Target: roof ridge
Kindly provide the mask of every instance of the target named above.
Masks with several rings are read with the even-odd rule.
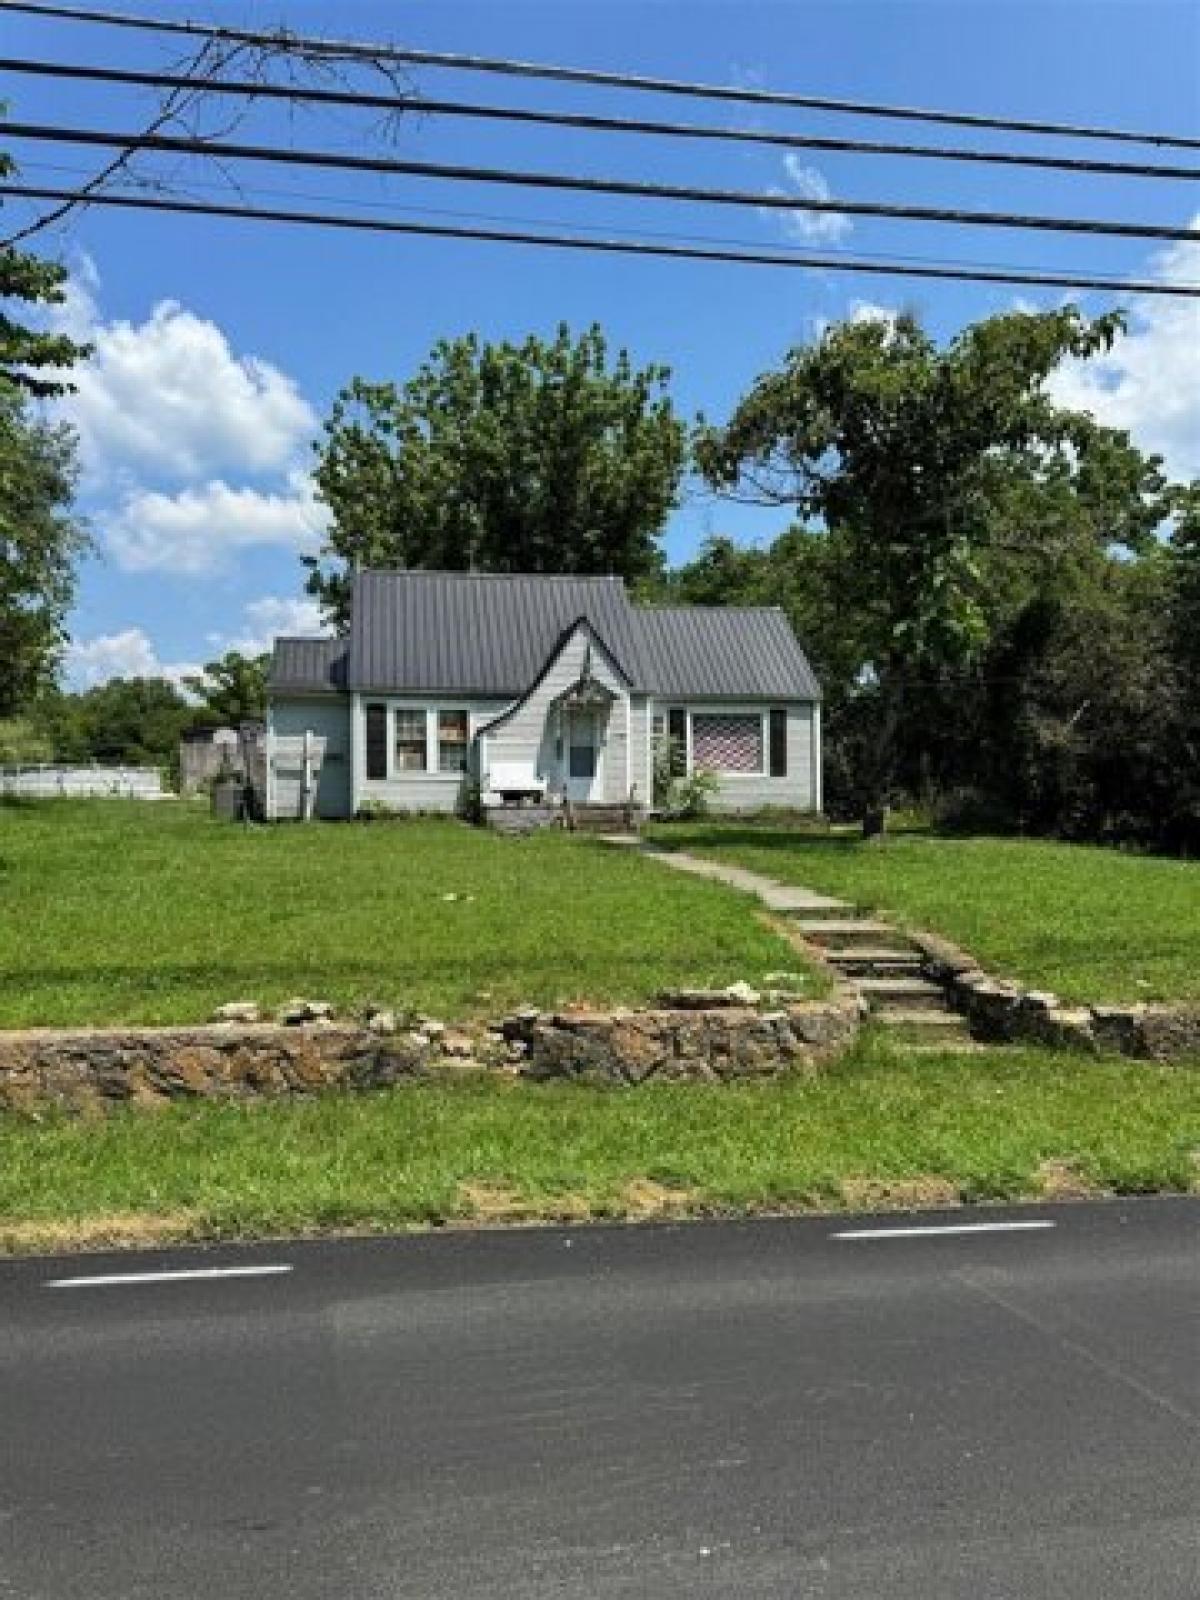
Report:
[[[587,574],[520,572],[482,572],[451,569],[391,568],[365,567],[355,573],[355,577],[372,576],[415,578],[510,580],[587,583],[605,583],[625,586],[626,580],[618,574]]]
[[[633,605],[634,612],[703,612],[726,613],[785,613],[785,608],[779,605],[724,605],[712,603],[698,603],[684,602],[660,604],[655,602],[641,602],[634,600]]]

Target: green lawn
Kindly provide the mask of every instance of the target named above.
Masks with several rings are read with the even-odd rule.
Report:
[[[100,1121],[0,1119],[0,1248],[25,1250],[327,1229],[392,1228],[445,1221],[679,1214],[786,1208],[857,1208],[1112,1191],[1185,1190],[1196,1185],[1200,1144],[1200,1070],[1015,1049],[968,1056],[907,1056],[873,1040],[825,1076],[734,1086],[659,1083],[623,1091],[501,1080],[411,1086],[379,1094],[242,1105],[180,1104],[155,1114],[126,1109]]]
[[[897,834],[883,843],[864,844],[856,837],[779,826],[710,822],[657,828],[659,843],[734,862],[786,881],[813,887],[942,935],[972,952],[989,969],[1077,1001],[1200,1000],[1200,864],[1038,840],[936,837],[917,833]]]
[[[245,828],[216,822],[197,804],[88,800],[0,805],[0,1026],[202,1021],[221,1002],[244,998],[275,1005],[298,993],[345,1006],[368,1001],[406,1006],[450,1017],[498,1013],[515,1004],[644,999],[666,984],[726,982],[802,966],[799,956],[756,917],[749,900],[715,885],[677,876],[590,840],[556,833],[506,840],[450,820]]]

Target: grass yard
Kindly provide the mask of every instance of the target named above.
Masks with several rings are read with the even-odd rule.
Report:
[[[38,1250],[333,1229],[392,1229],[431,1223],[719,1213],[760,1209],[864,1209],[1011,1198],[1196,1188],[1200,1166],[1200,1070],[1014,1049],[973,1056],[912,1057],[871,1040],[827,1076],[728,1087],[668,1083],[621,1091],[500,1080],[412,1086],[378,1094],[238,1105],[201,1103],[174,1106],[155,1115],[125,1110],[100,1121],[0,1119],[0,1250]]]
[[[766,825],[705,822],[657,828],[658,843],[728,861],[845,898],[862,907],[892,913],[899,921],[937,932],[970,950],[989,970],[1053,990],[1067,1000],[1107,1002],[1200,1000],[1200,864],[1029,839],[937,837],[919,833],[898,833],[883,843],[865,844],[851,835]]]
[[[0,1026],[202,1021],[222,1002],[242,998],[275,1005],[298,993],[347,1006],[370,1001],[405,1006],[450,1017],[497,1013],[516,1004],[645,999],[665,985],[725,983],[803,967],[801,958],[757,917],[747,899],[708,883],[685,878],[591,841],[558,833],[506,840],[450,820],[254,828],[218,823],[195,803],[66,800],[0,805]]]

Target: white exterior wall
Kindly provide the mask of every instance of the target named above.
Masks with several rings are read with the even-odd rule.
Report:
[[[544,676],[507,721],[486,736],[485,771],[489,762],[513,765],[546,782],[551,792],[561,791],[563,773],[556,747],[557,727],[551,703],[580,678],[589,641],[592,653],[591,666],[593,676],[616,695],[605,720],[601,761],[602,798],[605,803],[622,804],[628,799],[630,780],[630,752],[634,721],[625,682],[605,651],[582,627],[570,636]]]
[[[351,718],[353,725],[352,799],[354,812],[373,803],[397,811],[454,813],[461,809],[465,784],[474,772],[474,741],[480,727],[512,703],[506,700],[451,697],[358,694],[351,696]],[[395,769],[395,714],[398,709],[416,709],[434,713],[440,710],[468,710],[468,742],[472,752],[468,774],[436,772],[437,748],[436,717],[429,715],[428,770],[423,772],[399,771]],[[368,705],[385,705],[388,710],[387,754],[389,776],[383,780],[366,778],[366,709]]]
[[[755,712],[763,718],[763,772],[759,774],[718,774],[718,786],[709,803],[714,812],[750,811],[766,807],[779,807],[803,811],[816,811],[821,808],[820,705],[808,702],[687,701],[678,699],[651,702],[650,713],[666,718],[669,709],[683,707],[688,713],[688,772],[693,770],[691,742],[691,715],[699,712]],[[782,705],[787,713],[787,776],[778,778],[769,776],[769,711]]]
[[[268,712],[267,813],[271,819],[299,819],[302,815],[302,792],[305,733],[310,734],[311,772],[315,787],[314,814],[319,817],[338,818],[352,815],[351,790],[350,709],[348,696],[275,697]]]

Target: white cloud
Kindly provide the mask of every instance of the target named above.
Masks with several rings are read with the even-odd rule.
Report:
[[[771,208],[768,213],[779,221],[786,236],[796,242],[834,244],[846,238],[854,228],[852,218],[836,212],[798,211],[779,211]],[[793,194],[805,199],[827,201],[833,197],[825,176],[816,168],[807,164],[795,152],[784,156],[783,165],[789,182],[787,188],[773,188],[770,192],[781,197]]]
[[[145,322],[103,321],[95,299],[100,282],[93,263],[85,257],[62,305],[54,311],[54,326],[92,344],[94,354],[72,374],[77,391],[62,402],[62,411],[78,430],[88,474],[101,480],[129,470],[177,480],[234,472],[256,474],[282,470],[293,464],[317,425],[315,415],[293,379],[269,362],[252,355],[237,356],[219,326],[167,299],[156,305]]]
[[[84,689],[95,686],[115,677],[165,677],[175,681],[199,670],[197,664],[184,662],[166,663],[161,660],[149,636],[140,627],[130,627],[124,631],[96,636],[88,640],[72,640],[67,646],[64,662],[68,681],[73,688]]]
[[[894,326],[900,314],[896,309],[872,302],[855,299],[851,304],[848,320],[853,323],[880,322],[889,326]]]
[[[1101,423],[1128,430],[1139,447],[1162,455],[1171,474],[1184,480],[1200,476],[1200,300],[1141,297],[1132,303],[1129,334],[1119,338],[1111,351],[1088,360],[1067,362],[1052,378],[1048,387],[1059,404],[1091,412]],[[1151,269],[1165,283],[1200,282],[1200,247],[1182,241],[1157,257]],[[1200,229],[1200,213],[1189,226]]]
[[[269,652],[278,635],[317,636],[330,632],[323,622],[319,604],[312,599],[267,595],[246,604],[243,611],[243,632],[233,635],[214,633],[207,636],[211,645],[221,652],[236,650],[245,655],[257,655]]]
[[[238,552],[250,547],[275,546],[297,551],[315,549],[325,522],[325,508],[316,501],[311,478],[294,471],[280,492],[233,486],[220,478],[173,493],[139,487],[126,492],[114,508],[98,513],[95,520],[104,542],[120,567],[130,571],[156,570],[197,577],[228,570]]]

